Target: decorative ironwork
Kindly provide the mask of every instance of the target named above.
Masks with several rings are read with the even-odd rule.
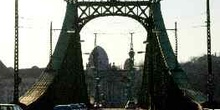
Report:
[[[142,25],[146,26],[146,19],[148,19],[149,15],[148,15],[150,8],[149,9],[151,2],[147,1],[131,1],[121,2],[117,1],[119,2],[77,2],[76,4],[78,8],[78,14],[79,16],[78,20],[80,29],[88,22],[92,19],[101,16],[125,16],[133,18],[139,21]]]

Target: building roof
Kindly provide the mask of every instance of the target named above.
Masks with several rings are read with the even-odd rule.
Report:
[[[88,67],[92,68],[92,67],[97,69],[100,70],[107,70],[109,66],[109,60],[107,54],[103,48],[99,46],[96,46],[91,53],[89,57],[89,60]]]

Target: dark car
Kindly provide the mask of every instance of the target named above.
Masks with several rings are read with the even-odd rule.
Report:
[[[71,109],[73,108],[69,105],[58,105],[54,107],[53,110],[73,110],[75,109]]]
[[[103,107],[102,103],[95,102],[93,106],[95,108],[102,108]]]
[[[72,104],[69,104],[72,110],[86,110],[85,106],[80,103],[76,103]]]
[[[79,103],[81,110],[88,110],[87,105],[84,103]]]
[[[58,105],[57,105],[52,109],[55,110],[87,110],[88,109],[86,105],[83,103],[72,103],[72,104]]]
[[[0,110],[23,110],[19,105],[13,104],[0,104]]]
[[[130,100],[126,103],[125,108],[126,109],[136,109],[136,105],[134,101],[130,101]]]

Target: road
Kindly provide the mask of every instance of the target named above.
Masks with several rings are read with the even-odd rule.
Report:
[[[97,110],[146,110],[144,109],[137,109],[139,108],[135,109],[130,109],[118,108],[102,108]]]

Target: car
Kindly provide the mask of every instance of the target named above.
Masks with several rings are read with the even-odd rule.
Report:
[[[135,109],[136,107],[136,105],[134,101],[129,100],[126,104],[125,107],[125,109]]]
[[[52,109],[55,110],[74,110],[76,109],[72,109],[71,105],[57,105]]]
[[[70,105],[71,109],[72,110],[82,110],[82,106],[80,104],[76,103],[72,104],[67,104]]]
[[[102,106],[103,108],[102,103],[95,102],[93,106],[95,108],[102,108]]]
[[[88,110],[87,105],[84,103],[79,103],[79,104],[81,107],[80,106],[81,110]]]
[[[19,105],[15,104],[0,104],[0,110],[23,110]]]
[[[58,105],[57,105],[52,109],[54,110],[87,110],[87,108],[86,104],[82,103],[74,103],[70,104]]]

